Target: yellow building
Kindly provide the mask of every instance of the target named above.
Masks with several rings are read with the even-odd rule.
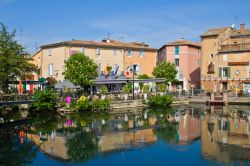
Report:
[[[134,56],[140,56],[140,61],[136,61],[136,69],[139,73],[137,74],[146,74],[151,75],[152,70],[156,63],[157,50],[143,43],[128,43],[112,40],[107,39],[100,42],[95,41],[75,40],[67,41],[51,44],[41,46],[41,77],[47,78],[48,77],[53,77],[57,80],[60,81],[64,80],[64,76],[62,74],[64,70],[64,62],[72,55],[78,52],[83,53],[93,59],[98,66],[99,75],[101,74],[106,66],[112,66],[112,71],[114,74],[118,67],[118,75],[124,74],[125,76],[127,57]]]
[[[242,90],[250,92],[250,68],[249,64],[250,58],[250,29],[246,29],[244,24],[241,24],[239,30],[236,29],[234,24],[230,27],[219,28],[215,29],[210,29],[206,32],[201,35],[201,46],[202,50],[201,67],[201,84],[204,89],[208,91],[220,91],[227,90],[236,91]]]

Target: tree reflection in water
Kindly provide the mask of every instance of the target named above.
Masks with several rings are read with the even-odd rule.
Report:
[[[32,146],[34,146],[33,143],[32,143],[26,139],[21,143],[19,141],[19,135],[16,133],[12,132],[12,133],[5,130],[4,132],[1,132],[0,137],[0,165],[13,166],[20,165],[20,166],[28,164],[32,162],[32,161],[36,156],[36,149]]]
[[[97,154],[98,152],[98,140],[97,136],[93,133],[84,131],[81,131],[77,133],[71,138],[68,138],[67,143],[66,141],[67,153],[70,159],[74,162],[83,162],[91,158]]]

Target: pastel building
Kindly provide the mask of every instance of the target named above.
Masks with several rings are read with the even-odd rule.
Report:
[[[65,68],[64,63],[70,56],[78,52],[83,53],[93,59],[98,66],[98,71],[99,75],[102,75],[105,67],[110,66],[112,67],[111,72],[115,73],[116,70],[118,75],[125,75],[125,72],[129,65],[130,69],[133,66],[137,74],[137,75],[146,74],[151,75],[153,68],[156,64],[157,50],[143,43],[137,43],[133,42],[129,43],[107,39],[100,42],[96,41],[76,40],[66,41],[45,45],[41,46],[41,64],[40,62],[41,70],[41,77],[47,78],[48,77],[53,77],[60,82],[64,80],[63,72]]]
[[[221,91],[225,90],[234,91],[237,89],[239,89],[249,93],[250,91],[250,63],[249,65],[250,57],[250,29],[246,29],[244,24],[241,24],[239,29],[236,29],[234,24],[230,27],[217,28],[213,28],[208,30],[201,35],[202,56],[201,63],[201,83],[203,88],[208,91]]]
[[[199,43],[192,42],[184,39],[180,39],[180,40],[168,43],[162,46],[158,51],[158,61],[159,63],[165,61],[170,62],[175,64],[178,72],[177,74],[177,78],[181,83],[183,90],[189,90],[193,84],[195,88],[199,88],[200,86],[200,65],[201,51],[200,53],[201,48]]]

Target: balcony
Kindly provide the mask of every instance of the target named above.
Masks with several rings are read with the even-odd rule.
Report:
[[[223,53],[230,52],[239,52],[250,51],[250,43],[241,43],[239,44],[233,44],[221,45],[221,49],[219,49],[219,52]]]

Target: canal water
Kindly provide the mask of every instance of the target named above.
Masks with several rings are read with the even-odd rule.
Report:
[[[59,115],[44,113],[31,113],[20,111],[11,111],[2,112],[0,128],[0,165],[12,166],[17,165],[51,165],[55,166],[64,165],[89,165],[93,166],[106,165],[126,166],[131,165],[173,165],[177,166],[186,165],[194,166],[198,165],[207,166],[235,166],[250,165],[250,108],[245,106],[213,107],[187,105],[170,108],[160,109],[130,110],[119,113],[82,113]],[[14,121],[10,123],[2,123],[7,122]]]

